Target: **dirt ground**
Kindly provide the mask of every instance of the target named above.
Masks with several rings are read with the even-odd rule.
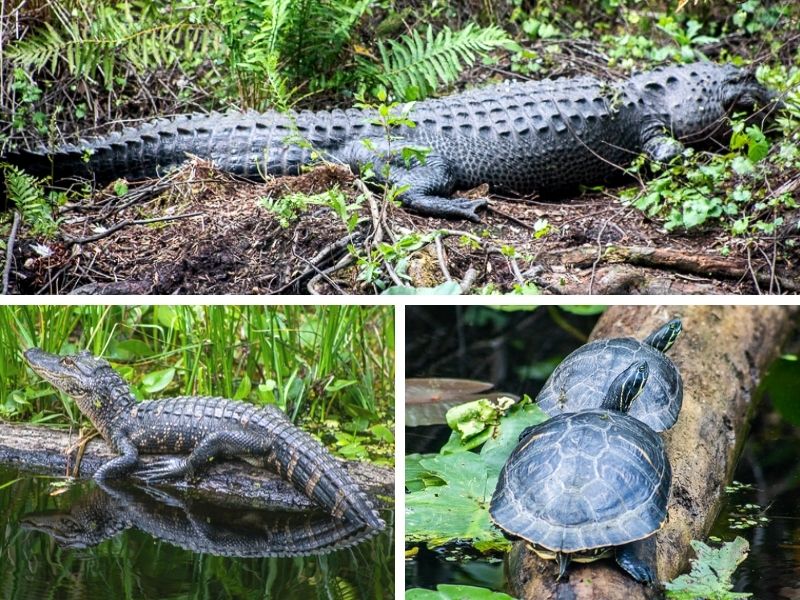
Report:
[[[376,294],[386,286],[364,280],[364,267],[353,254],[378,256],[375,250],[412,232],[434,236],[408,255],[399,274],[396,261],[376,259],[382,281],[427,289],[451,280],[458,283],[463,293],[492,291],[561,294],[727,294],[796,293],[800,290],[800,230],[792,218],[771,238],[745,244],[712,229],[697,233],[666,232],[639,211],[618,201],[612,188],[605,193],[589,193],[555,202],[534,198],[513,199],[494,197],[480,224],[421,217],[382,201],[379,192],[373,194],[346,169],[323,164],[300,177],[275,178],[263,184],[234,179],[197,159],[165,179],[132,185],[121,199],[106,190],[96,193],[91,204],[65,206],[57,240],[33,239],[22,230],[14,241],[8,280],[10,293],[41,294]],[[287,225],[263,206],[262,198],[280,198],[291,192],[320,193],[336,185],[351,199],[369,197],[359,205],[359,223],[350,235],[340,217],[326,206],[310,206]],[[537,239],[532,224],[546,218],[553,229]],[[726,244],[731,252],[725,257],[719,251]],[[794,238],[793,249],[785,243]]]

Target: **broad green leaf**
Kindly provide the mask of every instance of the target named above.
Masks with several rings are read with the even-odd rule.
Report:
[[[358,382],[355,380],[349,380],[335,379],[329,384],[324,388],[327,393],[332,393],[337,392],[345,388],[353,385]]]
[[[125,359],[133,357],[140,358],[149,357],[153,355],[152,349],[142,340],[134,338],[130,338],[122,341],[112,343],[109,348],[108,356],[117,359]]]
[[[485,443],[480,453],[488,472],[496,479],[499,475],[500,471],[519,441],[519,436],[524,429],[547,420],[548,416],[536,405],[531,403],[529,398],[525,397],[509,413],[501,422],[496,434]]]
[[[462,291],[458,283],[454,281],[450,281],[441,284],[435,287],[425,287],[393,286],[388,288],[382,292],[382,295],[460,295]]]
[[[249,396],[251,389],[251,381],[248,375],[245,373],[242,379],[239,384],[235,393],[233,399],[237,400],[241,400],[245,399]]]
[[[406,495],[406,540],[411,541],[425,540],[432,547],[457,539],[470,539],[479,550],[505,550],[511,545],[492,524],[489,518],[488,505],[496,484],[496,477],[490,477],[486,471],[486,466],[481,456],[471,452],[462,452],[456,454],[442,455],[420,460],[419,465],[444,481],[446,485],[430,487]]]
[[[414,588],[407,590],[405,596],[406,600],[514,600],[514,598],[504,593],[496,592],[485,588],[463,585],[439,584],[436,591],[419,588]]]
[[[790,357],[784,356],[774,362],[771,367],[767,376],[762,383],[763,392],[768,395],[776,409],[787,422],[800,427],[800,404],[797,400],[797,386],[799,366],[796,357]]]
[[[691,544],[697,556],[692,562],[691,572],[680,576],[665,585],[667,597],[676,600],[694,600],[699,597],[709,600],[730,600],[748,597],[752,594],[732,592],[731,578],[738,565],[746,558],[749,548],[748,541],[738,536],[735,540],[725,543],[719,548],[712,548],[697,540],[693,540]]]
[[[444,482],[439,478],[434,476],[426,469],[419,464],[421,460],[438,456],[435,454],[412,454],[405,457],[405,487],[410,492],[419,491],[427,487],[444,485]]]
[[[506,397],[501,397],[496,399],[481,399],[457,405],[448,410],[446,414],[446,419],[449,427],[460,434],[463,441],[467,442],[472,438],[487,429],[490,425],[498,423],[500,416],[506,412],[514,403],[514,399]]]
[[[172,381],[176,373],[174,366],[149,373],[142,378],[142,385],[147,393],[156,393],[166,388]]]
[[[583,315],[581,316],[589,315],[589,316],[601,314],[608,308],[604,305],[559,305],[559,307],[562,311],[577,315]]]

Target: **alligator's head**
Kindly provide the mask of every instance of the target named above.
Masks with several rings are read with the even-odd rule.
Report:
[[[24,351],[24,356],[31,369],[56,388],[74,399],[83,413],[90,418],[102,433],[106,430],[104,415],[116,413],[134,402],[127,385],[106,360],[94,356],[86,350],[76,354],[63,356],[50,353],[37,348],[32,348]]]
[[[64,548],[83,548],[92,547],[118,534],[129,526],[125,516],[124,508],[109,502],[103,490],[94,490],[93,492],[81,498],[66,511],[56,510],[30,513],[19,519],[23,529],[43,532],[54,538],[58,545]]]
[[[726,142],[731,132],[727,118],[736,114],[745,114],[749,119],[764,118],[776,96],[757,80],[753,71],[729,65],[719,65],[709,62],[702,62],[677,66],[665,67],[633,76],[632,81],[643,95],[646,103],[652,107],[655,114],[676,139],[686,143],[700,143],[706,141]]]

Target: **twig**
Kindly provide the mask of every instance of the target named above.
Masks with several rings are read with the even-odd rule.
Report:
[[[148,219],[138,219],[136,220],[126,219],[116,224],[100,233],[82,238],[73,238],[64,236],[64,242],[71,245],[82,244],[99,240],[109,236],[117,231],[129,226],[149,224],[159,222],[164,222],[200,216],[205,214],[201,212],[194,212],[179,215],[159,217]]]
[[[494,207],[490,205],[487,207],[487,211],[498,215],[528,230],[535,231],[534,227],[509,214]]]
[[[598,249],[596,258],[592,265],[592,268],[588,293],[589,295],[593,295],[593,288],[596,271],[597,266],[602,258],[603,253],[602,250],[602,236],[608,223],[609,223],[610,219],[604,221],[602,226],[598,234],[597,241],[597,245]]]
[[[463,294],[468,294],[470,289],[475,281],[477,274],[477,270],[470,266],[465,273],[459,285]]]
[[[2,295],[7,295],[8,293],[11,266],[13,259],[13,251],[16,237],[20,221],[20,212],[15,210],[12,227],[7,243],[6,254],[6,259],[3,272],[2,287]]]
[[[447,261],[443,244],[440,236],[436,236],[434,239],[435,243],[437,256],[440,268],[445,278],[449,282],[453,280],[449,272],[447,265]]]

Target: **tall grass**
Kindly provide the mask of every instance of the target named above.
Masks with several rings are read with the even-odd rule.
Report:
[[[337,421],[343,430],[364,430],[393,419],[394,343],[394,323],[392,307],[330,306],[211,306],[0,306],[0,419],[36,422],[49,421],[76,424],[81,416],[72,400],[56,392],[28,369],[22,357],[22,350],[34,346],[60,354],[86,349],[109,360],[130,384],[138,399],[188,395],[214,395],[281,407],[293,420],[307,422]]]

